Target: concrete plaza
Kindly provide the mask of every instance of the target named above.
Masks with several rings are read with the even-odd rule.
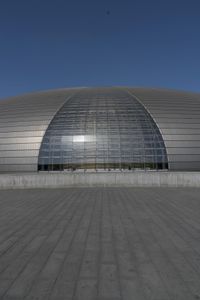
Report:
[[[185,300],[200,299],[200,188],[106,188],[93,188],[0,190],[0,299],[15,300],[30,299],[79,300],[167,300]]]

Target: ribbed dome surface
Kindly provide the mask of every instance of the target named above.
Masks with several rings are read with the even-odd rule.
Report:
[[[0,101],[0,172],[10,172],[48,170],[103,169],[104,170],[164,169],[177,170],[200,170],[200,94],[167,90],[154,89],[117,87],[115,88],[95,88],[65,89],[36,93],[14,97]]]
[[[115,169],[126,169],[141,168],[162,169],[167,167],[167,156],[163,140],[158,128],[150,115],[137,99],[131,93],[123,90],[103,89],[87,90],[87,89],[77,93],[68,99],[52,120],[46,132],[39,155],[39,169],[44,170],[85,169],[102,169],[106,170]]]

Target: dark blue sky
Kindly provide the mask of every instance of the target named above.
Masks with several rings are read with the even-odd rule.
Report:
[[[118,85],[164,87],[196,91],[200,91],[200,1],[168,0],[109,0],[95,0],[91,1],[83,0],[59,0],[55,1],[49,0],[1,0],[0,11],[0,98],[27,92],[63,87],[84,86],[114,86]]]

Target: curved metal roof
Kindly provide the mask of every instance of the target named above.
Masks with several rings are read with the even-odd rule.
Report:
[[[160,89],[149,89],[133,88],[129,90],[140,100],[150,113],[157,124],[162,134],[165,144],[168,156],[169,169],[174,170],[200,170],[200,94],[195,93]]]
[[[69,98],[81,93],[81,89],[62,89],[50,91],[34,93],[5,99],[0,101],[0,172],[37,171],[39,151],[44,134],[52,119]],[[117,88],[103,88],[104,92],[108,91],[114,94],[119,90],[125,91],[134,97],[145,107],[156,123],[162,135],[167,151],[169,167],[170,170],[200,170],[200,94],[194,93],[160,89],[115,87]],[[95,88],[89,89],[83,89],[94,92],[100,90]]]

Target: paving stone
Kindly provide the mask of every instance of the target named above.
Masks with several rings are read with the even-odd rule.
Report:
[[[67,188],[69,189],[11,190],[0,190],[0,299],[5,300],[70,300],[134,300],[195,300],[200,299],[200,241],[199,237],[200,229],[200,206],[199,189],[191,188]]]
[[[74,300],[93,300],[97,298],[97,280],[91,279],[81,279],[83,280],[79,280],[78,282]]]

